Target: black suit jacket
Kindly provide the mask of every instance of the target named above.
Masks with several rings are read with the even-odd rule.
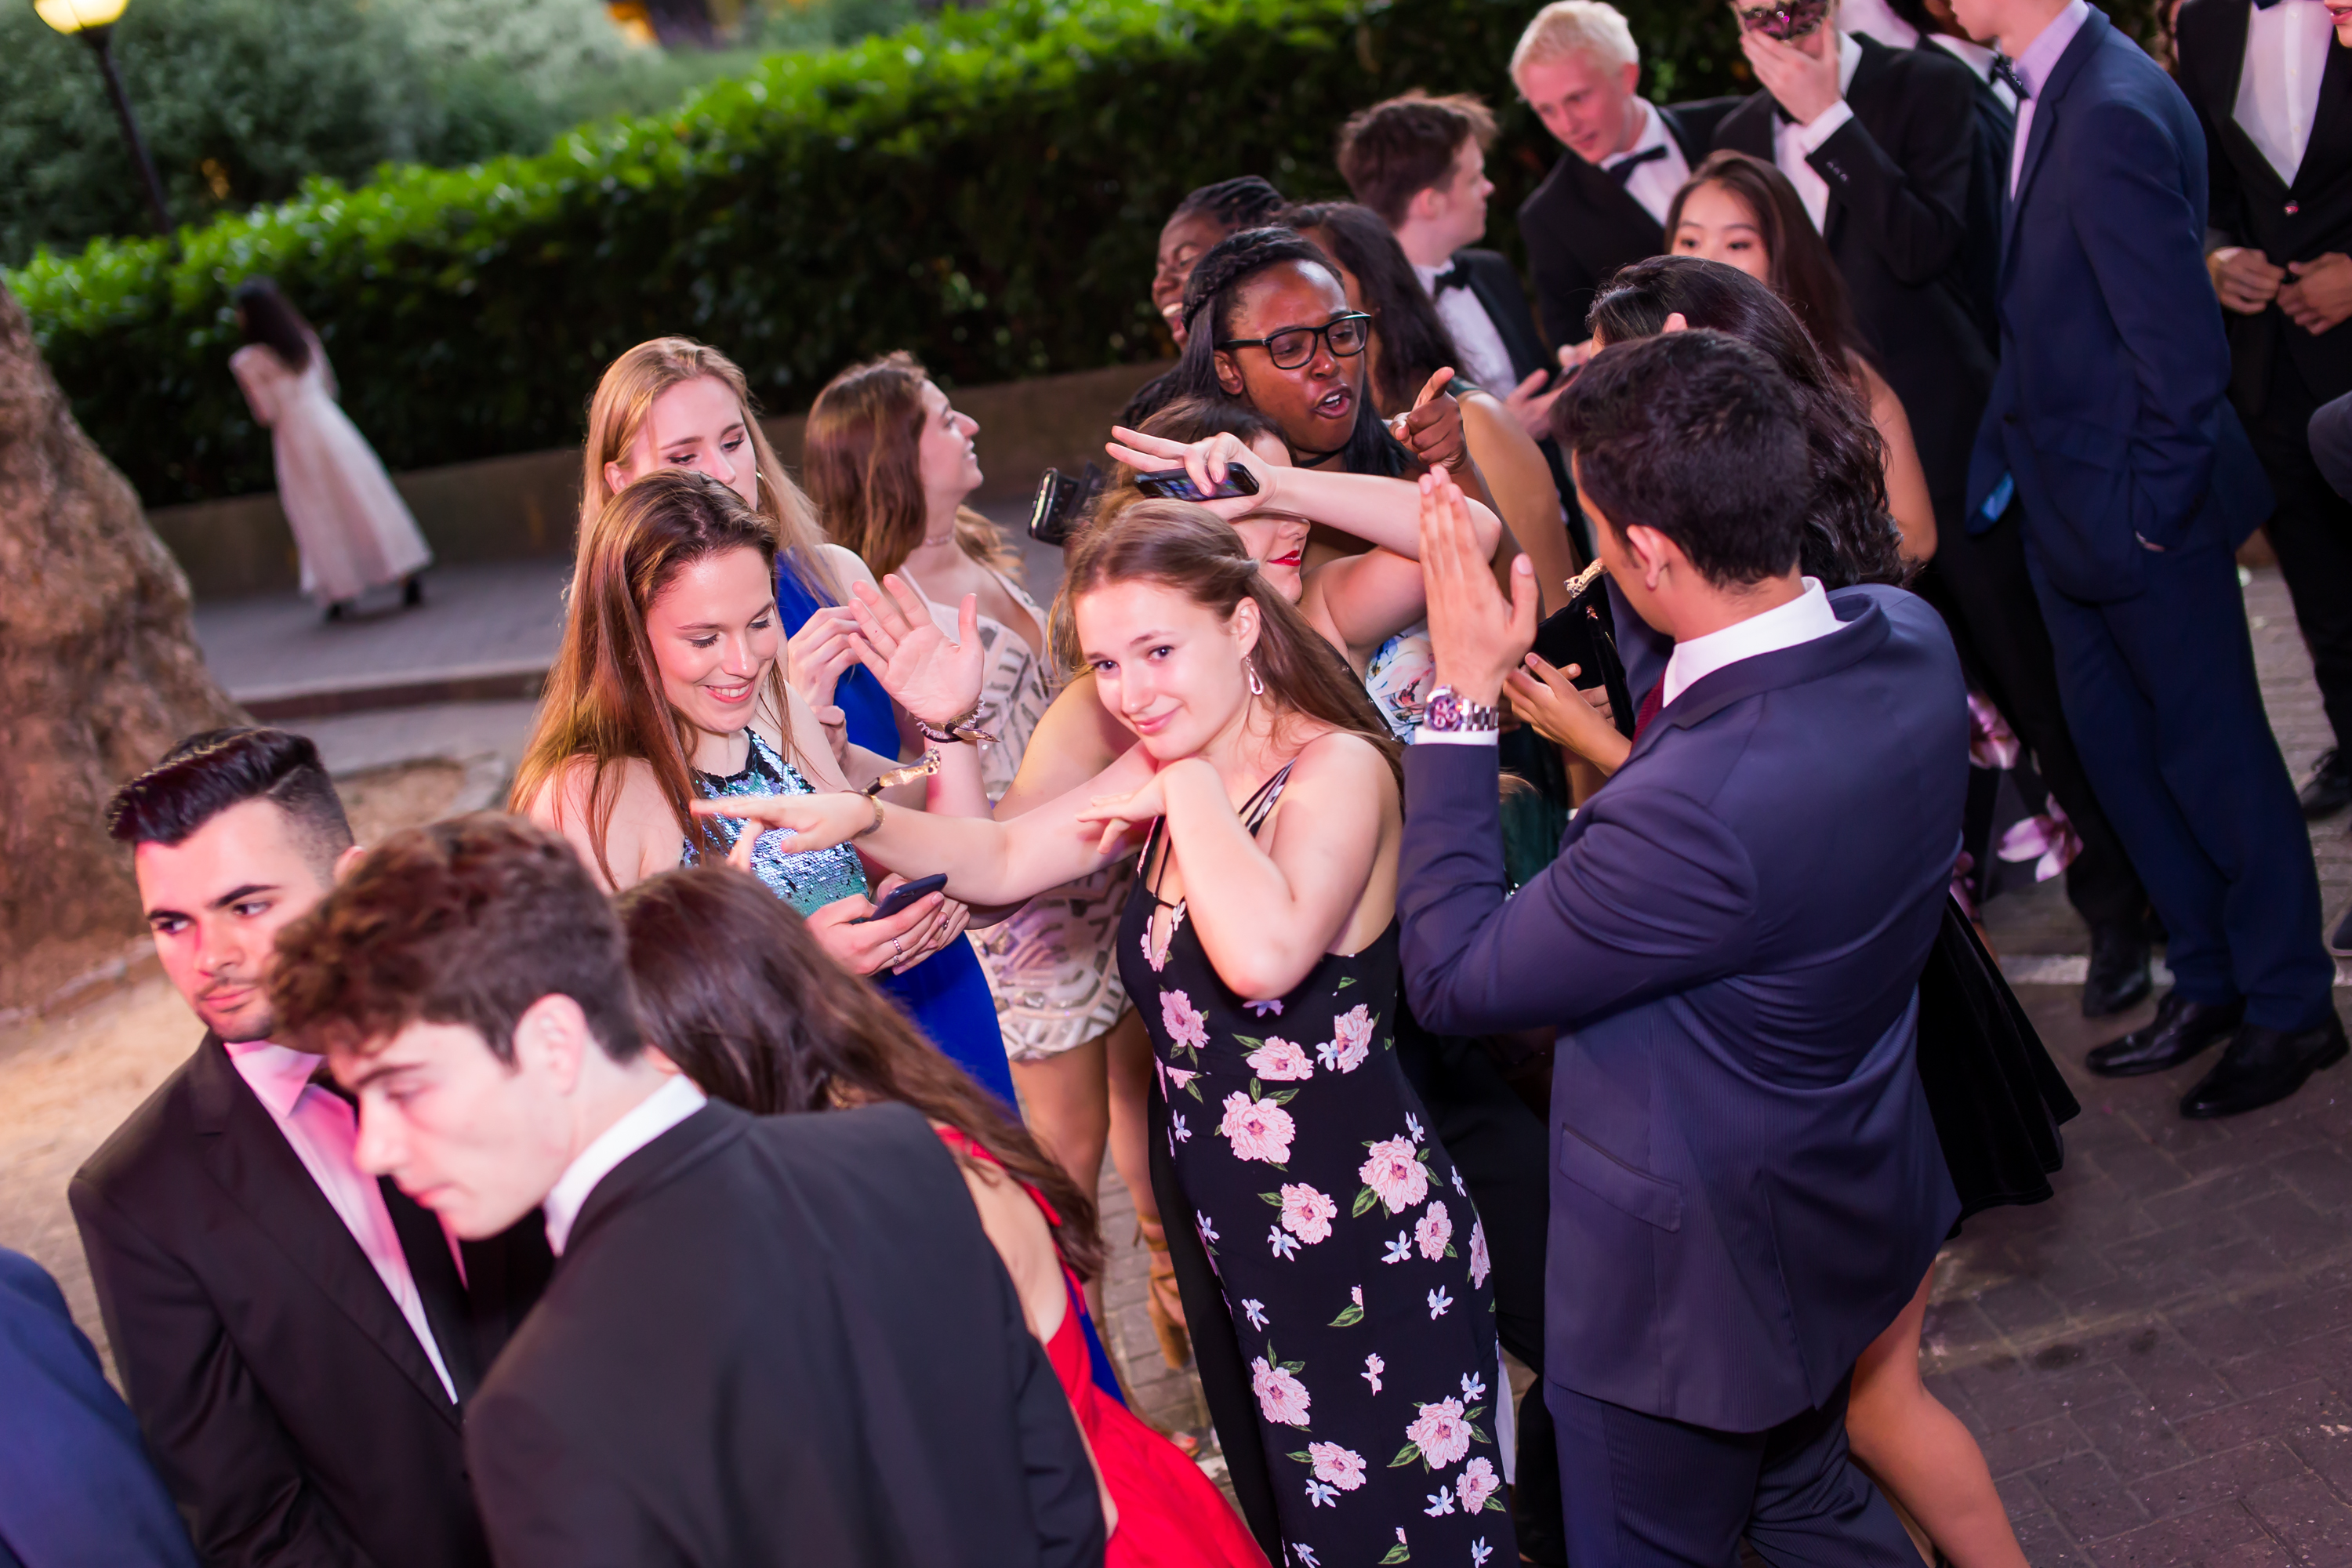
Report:
[[[1907,416],[1941,527],[1958,527],[1964,509],[1969,459],[1996,363],[1971,300],[1968,215],[1978,140],[1977,79],[1969,68],[1939,49],[1892,49],[1866,37],[1857,37],[1863,55],[1845,97],[1853,116],[1807,160],[1831,189],[1822,232],[1846,285],[1856,321]],[[1777,105],[1768,92],[1758,91],[1720,121],[1714,142],[1773,163]]]
[[[468,1409],[467,1447],[500,1568],[780,1563],[994,1568],[1102,1563],[1106,1538],[1095,1479],[1068,1405],[949,1154],[919,1113],[903,1105],[761,1119],[711,1103],[622,1162],[587,1196],[549,1289]]]
[[[488,1564],[489,1557],[465,1475],[459,1413],[373,1268],[216,1037],[210,1035],[75,1174],[68,1194],[129,1402],[205,1562],[214,1564]],[[536,1214],[497,1240],[466,1247],[468,1289],[460,1281],[436,1219],[383,1184],[442,1356],[462,1397],[497,1353],[546,1276],[549,1254]]]
[[[1582,342],[1589,335],[1586,320],[1597,290],[1622,266],[1662,253],[1665,241],[1660,223],[1610,174],[1565,149],[1548,176],[1522,204],[1517,216],[1529,259],[1543,327],[1555,347]],[[1695,167],[1705,156],[1718,121],[1741,100],[1724,98],[1659,106],[1660,116],[1689,164]]]
[[[2209,226],[2232,244],[2258,248],[2275,265],[2309,260],[2330,251],[2352,253],[2352,54],[2328,37],[2317,107],[2304,158],[2291,184],[2282,178],[2234,120],[2248,29],[2249,0],[2187,0],[2177,19],[2178,79],[2203,131],[2209,163]],[[2247,419],[2258,418],[2264,405],[2273,356],[2286,353],[2322,403],[2352,390],[2352,323],[2315,336],[2291,321],[2274,303],[2259,316],[2223,312],[2232,353],[2232,398]]]
[[[1497,251],[1466,247],[1454,253],[1450,261],[1464,272],[1469,289],[1496,329],[1510,359],[1514,376],[1520,381],[1539,370],[1547,370],[1555,363],[1536,328],[1518,275],[1507,258]],[[1513,386],[1482,388],[1498,397],[1508,397]]]

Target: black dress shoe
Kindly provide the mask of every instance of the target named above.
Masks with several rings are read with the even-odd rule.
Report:
[[[2180,1104],[2183,1116],[2194,1119],[2213,1119],[2242,1113],[2283,1100],[2297,1090],[2313,1073],[2344,1059],[2349,1048],[2342,1021],[2331,1011],[2324,1025],[2294,1033],[2247,1024],[2238,1031],[2211,1071],[2190,1090]]]
[[[2149,942],[2137,929],[2106,924],[2094,929],[2091,956],[2081,999],[2083,1016],[2088,1018],[2105,1017],[2124,1011],[2145,1000],[2153,989]]]
[[[2334,815],[2352,804],[2352,759],[2346,759],[2340,751],[2333,748],[2319,758],[2311,777],[2299,792],[2299,805],[2306,820],[2318,820]]]
[[[2332,931],[2325,944],[2331,955],[2338,957],[2352,957],[2352,909],[2348,909]]]
[[[2199,1003],[2184,998],[2177,990],[2168,991],[2159,1002],[2156,1017],[2148,1024],[2087,1053],[2086,1065],[2095,1074],[2107,1077],[2137,1076],[2168,1069],[2187,1061],[2229,1036],[2242,1022],[2243,1001],[2220,1005]]]

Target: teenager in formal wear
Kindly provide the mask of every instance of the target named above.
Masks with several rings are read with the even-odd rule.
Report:
[[[1994,310],[2007,170],[2013,144],[2018,100],[2014,88],[1995,67],[2000,58],[1994,49],[1967,36],[1953,13],[1951,0],[1880,0],[1891,6],[1898,27],[1908,27],[1915,36],[1909,47],[1885,32],[1874,33],[1885,44],[1939,50],[1958,59],[1974,77],[1978,135],[1964,215],[1963,270],[1971,312],[1989,348],[1998,353],[1998,324]],[[1854,26],[1854,8],[1869,0],[1843,0],[1842,24],[1859,33],[1872,30]]]
[[[2326,817],[2352,804],[2352,505],[2326,482],[2310,455],[2308,421],[2320,405],[2352,390],[2352,334],[2336,330],[2352,313],[2352,50],[2339,45],[2322,0],[2189,0],[2175,16],[2176,78],[2195,109],[2207,148],[2210,184],[2208,230],[2221,241],[2207,260],[2222,304],[2232,360],[2231,395],[2272,483],[2277,505],[2267,522],[2336,741],[2301,792],[2305,817]]]
[[[1586,318],[1595,293],[1620,267],[1664,250],[1664,221],[1672,197],[1709,148],[1717,123],[1739,100],[1727,98],[1659,106],[1639,96],[1640,52],[1623,15],[1603,0],[1552,0],[1528,24],[1514,47],[1509,72],[1518,93],[1566,152],[1517,211],[1544,327],[1564,364],[1578,363],[1586,345]]]
[[[1562,402],[1562,425],[1611,575],[1637,614],[1675,644],[1626,763],[1570,824],[1557,864],[1507,900],[1493,831],[1495,703],[1535,630],[1533,585],[1518,583],[1507,605],[1463,546],[1452,491],[1433,484],[1424,549],[1444,690],[1406,761],[1413,806],[1399,893],[1414,1010],[1441,1028],[1557,1028],[1552,1118],[1556,1131],[1545,1392],[1557,1423],[1572,1563],[1730,1563],[1744,1534],[1768,1561],[1906,1565],[1918,1558],[1894,1511],[1851,1464],[1843,1428],[1850,1368],[1912,1298],[1958,1208],[1913,1061],[1916,981],[1941,920],[1965,791],[1966,702],[1956,656],[1933,611],[1901,591],[1869,585],[1828,594],[1799,573],[1811,465],[1797,394],[1761,354],[1703,330],[1610,347],[1588,363]]]
[[[460,1423],[479,1380],[544,1283],[550,1258],[536,1220],[521,1213],[457,1245],[432,1215],[357,1163],[352,1109],[318,1079],[322,1058],[285,1035],[268,993],[277,934],[316,904],[360,857],[341,805],[309,739],[247,728],[193,735],[114,795],[109,831],[131,847],[142,904],[164,972],[206,1028],[202,1044],[76,1173],[68,1194],[128,1400],[204,1562],[251,1565],[352,1562],[487,1564],[490,1559],[466,1474]]]
[[[256,421],[270,430],[278,498],[298,548],[301,589],[323,607],[327,621],[338,621],[372,589],[398,585],[405,607],[422,604],[421,574],[434,558],[404,501],[392,484],[380,459],[339,405],[336,381],[317,334],[272,281],[257,278],[237,286],[233,307],[245,343],[228,363]]]
[[[466,1459],[500,1565],[811,1561],[844,1564],[1076,1564],[1101,1563],[1106,1531],[1095,1474],[1065,1400],[946,1149],[912,1109],[881,1105],[817,1116],[755,1118],[717,1103],[647,1053],[633,1008],[625,935],[600,883],[568,840],[511,816],[478,813],[393,836],[282,939],[271,999],[295,1037],[321,1048],[361,1109],[359,1161],[418,1197],[457,1236],[493,1234],[537,1206],[558,1264],[546,1293],[486,1380],[466,1422]]]
[[[186,1529],[142,1446],[137,1422],[107,1380],[95,1350],[75,1324],[56,1281],[31,1258],[0,1247],[0,1563],[16,1568],[106,1564],[125,1568],[197,1568]]]
[[[1097,1275],[1104,1260],[1092,1196],[999,1105],[931,1050],[871,990],[824,960],[799,922],[752,880],[726,867],[667,872],[633,889],[616,902],[629,942],[631,974],[650,1048],[657,1050],[711,1096],[761,1117],[898,1102],[920,1110],[952,1152],[987,1232],[1013,1280],[1029,1328],[1045,1348],[1097,1464],[1110,1533],[1108,1562],[1115,1568],[1265,1568],[1265,1559],[1223,1498],[1192,1460],[1097,1387],[1089,1376],[1082,1279]]]
[[[1169,1144],[1182,1199],[1223,1289],[1187,1302],[1193,1321],[1223,1314],[1247,1360],[1255,1419],[1218,1428],[1228,1452],[1256,1447],[1274,1474],[1279,1534],[1267,1553],[1297,1563],[1513,1557],[1517,1547],[1500,1493],[1507,1435],[1484,1231],[1397,1060],[1391,867],[1401,819],[1391,739],[1355,679],[1213,512],[1188,502],[1144,500],[1085,532],[1073,547],[1065,592],[1100,697],[1139,742],[1096,777],[1009,823],[947,818],[835,795],[726,803],[814,844],[855,840],[884,862],[941,869],[957,894],[991,904],[1016,900],[1131,853],[1142,856],[1118,950],[1128,984],[1151,1027]],[[1205,490],[1223,467],[1188,463]]]
[[[2081,0],[1958,0],[1960,23],[2011,57],[2024,87],[2004,238],[2000,367],[1971,469],[1970,513],[1998,517],[2013,491],[2033,580],[2053,643],[2065,713],[2093,784],[2164,922],[2173,983],[2152,1022],[2090,1052],[2092,1071],[2122,1076],[2169,1069],[2227,1040],[2221,1062],[2181,1100],[2189,1117],[2231,1115],[2281,1100],[2347,1052],[2322,940],[2318,885],[2306,829],[2262,700],[2232,551],[2270,510],[2269,486],[2226,395],[2230,353],[2203,261],[2208,170],[2195,116],[2178,88],[2136,44]]]
[[[1211,248],[1232,234],[1272,222],[1286,198],[1261,176],[1243,175],[1195,188],[1185,195],[1164,225],[1157,246],[1150,300],[1181,353],[1188,336],[1181,300],[1192,272]],[[1180,395],[1177,374],[1171,370],[1153,378],[1131,396],[1118,416],[1118,423],[1138,426]]]

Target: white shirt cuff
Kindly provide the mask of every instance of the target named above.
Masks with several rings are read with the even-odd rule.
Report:
[[[1475,745],[1493,747],[1498,746],[1499,731],[1493,729],[1441,731],[1433,730],[1424,724],[1416,731],[1412,744]]]
[[[1794,138],[1802,152],[1808,155],[1816,151],[1833,134],[1853,117],[1849,104],[1842,99],[1812,121],[1794,131]]]

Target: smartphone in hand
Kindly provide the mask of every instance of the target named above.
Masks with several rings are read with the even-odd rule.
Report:
[[[1228,466],[1223,480],[1210,493],[1202,494],[1186,469],[1177,469],[1139,474],[1135,480],[1136,488],[1147,497],[1199,502],[1259,494],[1260,486],[1247,468],[1234,463]]]
[[[943,889],[948,879],[943,872],[903,883],[884,897],[868,915],[854,920],[846,923],[865,923],[895,916],[927,895]]]

